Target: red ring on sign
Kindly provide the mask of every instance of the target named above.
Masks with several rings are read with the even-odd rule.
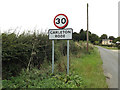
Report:
[[[59,14],[55,16],[54,21],[53,21],[55,26],[60,29],[61,29],[65,28],[68,24],[68,17],[64,14]],[[62,15],[66,17],[67,21],[65,25],[61,27],[60,27],[55,24],[55,20],[57,16],[59,16]]]

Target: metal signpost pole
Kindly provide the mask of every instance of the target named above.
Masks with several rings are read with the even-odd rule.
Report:
[[[54,73],[54,40],[52,40],[52,73]]]
[[[60,29],[55,30],[57,29],[49,29],[48,34],[49,32],[49,39],[52,40],[52,73],[54,73],[54,40],[59,39],[60,40],[65,39],[66,40],[67,38],[67,74],[69,74],[69,40],[72,39],[72,29],[71,28],[67,29],[63,29],[68,25],[68,19],[66,15],[64,14],[60,14],[56,15],[53,21],[55,26]]]
[[[87,5],[87,53],[88,51],[88,46],[89,48],[88,43],[89,39],[88,32],[88,2]]]
[[[67,40],[67,74],[69,74],[69,40]]]

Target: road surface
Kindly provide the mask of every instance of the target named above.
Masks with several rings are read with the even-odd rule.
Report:
[[[118,54],[120,55],[120,53],[117,52],[119,51],[117,50],[110,50],[97,46],[98,47],[100,52],[101,58],[103,61],[103,67],[104,73],[107,79],[108,87],[111,88],[118,88]]]

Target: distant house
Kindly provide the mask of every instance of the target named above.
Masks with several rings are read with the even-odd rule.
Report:
[[[113,40],[107,39],[102,39],[102,45],[109,45],[113,44],[112,41]]]

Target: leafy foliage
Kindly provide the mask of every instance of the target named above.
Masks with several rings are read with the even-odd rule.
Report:
[[[3,76],[3,79],[8,79],[12,76],[16,76],[19,75],[20,71],[23,69],[27,69],[29,70],[35,67],[38,67],[36,68],[40,69],[42,64],[46,59],[47,62],[51,62],[51,57],[52,49],[51,40],[48,40],[48,36],[45,34],[37,34],[35,33],[31,34],[27,33],[23,33],[19,35],[17,35],[14,33],[3,33],[2,36],[2,46],[3,44],[2,51],[2,62],[3,68],[2,72]],[[60,60],[58,59],[62,56],[66,56],[67,54],[67,45],[66,40],[61,40],[63,41],[57,40],[55,40],[55,61]],[[70,41],[70,53],[75,55],[80,52],[78,51],[83,51],[84,54],[84,49],[86,49],[86,45],[81,42],[81,46],[77,45],[76,44],[74,41]]]
[[[58,68],[58,69],[57,73],[53,75],[52,73],[51,75],[51,46],[51,40],[48,40],[48,36],[45,34],[38,34],[34,33],[32,34],[28,34],[22,33],[21,35],[17,35],[14,33],[9,34],[3,33],[2,35],[3,41],[2,39],[3,49],[2,53],[3,63],[2,61],[3,65],[3,88],[85,88],[86,86],[83,77],[80,76],[80,74],[74,73],[67,75],[63,72],[66,70],[66,64],[63,59],[60,58],[63,57],[67,55],[67,45],[66,40],[55,40],[55,61],[56,61],[57,65],[54,66]],[[86,49],[86,42],[81,41],[77,40],[80,42],[75,42],[71,40],[70,43],[70,55],[72,56],[81,57],[85,54],[87,54]],[[94,50],[92,49],[94,48],[92,44],[89,44],[89,53]],[[57,61],[61,61],[63,62],[59,63]],[[47,64],[49,63],[50,65]]]
[[[80,40],[79,35],[79,34],[75,32],[71,35],[73,35],[73,40],[75,41],[79,41]]]
[[[76,41],[81,41],[79,40],[86,41],[87,39],[87,31],[84,31],[82,28],[79,33],[74,32],[73,35],[73,40]],[[97,44],[99,44],[100,40],[99,36],[90,32],[91,31],[88,31],[89,39],[90,42],[94,44],[96,44],[96,42],[95,41],[99,42]]]
[[[28,72],[23,70],[20,76],[16,77],[11,77],[10,80],[3,80],[3,88],[84,88],[85,86],[83,79],[82,80],[81,76],[74,74],[67,75],[63,74],[59,74],[55,75],[48,73],[50,74],[41,73],[40,70],[36,69],[34,69]]]
[[[100,38],[103,39],[107,39],[108,38],[107,34],[102,34]]]
[[[40,68],[40,64],[42,64],[42,62],[46,59],[48,60],[46,61],[51,61],[51,54],[49,53],[51,50],[51,41],[49,40],[48,39],[47,35],[42,34],[38,35],[37,36],[34,32],[34,34],[27,34],[23,33],[20,35],[19,36],[14,33],[9,34],[3,33],[2,36],[2,56],[3,72],[2,70],[3,74],[3,79],[5,78],[9,79],[10,76],[16,76],[20,72],[22,68],[27,68],[28,66],[28,64],[29,62],[31,67],[36,67]]]
[[[110,41],[111,40],[114,40],[116,38],[113,36],[109,36]]]
[[[60,58],[60,60],[56,61],[55,66],[55,70],[54,74],[51,74],[51,63],[49,63],[44,60],[43,64],[41,64],[41,68],[40,69],[36,68],[34,68],[28,71],[25,69],[23,69],[19,76],[14,77],[10,77],[9,80],[3,80],[3,88],[81,88],[94,87],[99,86],[100,88],[103,84],[106,88],[106,84],[102,83],[99,83],[99,82],[104,82],[105,78],[100,80],[100,78],[102,78],[105,76],[102,76],[103,74],[101,70],[101,65],[102,63],[100,59],[97,54],[96,56],[96,51],[94,51],[92,45],[90,45],[90,50],[92,50],[91,54],[87,54],[87,58],[86,56],[81,58],[76,58],[72,56],[71,58],[75,58],[69,61],[73,62],[70,65],[70,73],[71,74],[67,75],[62,71],[56,71],[58,66],[58,68],[61,68],[60,65],[65,71],[65,67],[63,68],[64,65],[63,62],[67,62],[66,61],[66,57],[65,60],[62,58]],[[84,49],[85,51],[85,48],[83,48],[86,46],[85,42],[75,42],[75,47],[81,50]],[[58,47],[60,45],[56,45],[58,49]],[[89,61],[89,58],[93,58],[91,59]],[[72,43],[72,42],[73,41],[69,42]],[[74,45],[73,43],[72,47]],[[56,42],[59,43],[61,42]],[[85,46],[83,47],[80,46]],[[83,51],[82,53],[84,53]],[[57,62],[59,61],[61,62]],[[96,76],[97,74],[97,78]],[[94,81],[91,81],[92,80]]]
[[[95,34],[91,34],[91,38],[90,39],[91,43],[96,44],[96,45],[99,44],[100,39],[98,38],[100,37]]]
[[[17,47],[17,49],[13,48],[10,48],[11,52],[15,49],[16,50],[21,50],[21,52],[17,51],[16,53],[12,54],[7,52],[8,49],[5,49],[11,46],[12,45],[8,43],[8,47],[4,47],[4,51],[7,50],[2,54],[6,53],[12,57],[13,58],[6,57],[4,54],[4,68],[3,75],[5,75],[3,82],[3,88],[83,88],[87,87],[83,77],[82,78],[81,74],[70,72],[73,74],[66,75],[65,69],[66,71],[66,61],[62,58],[60,57],[66,56],[67,52],[67,46],[66,40],[60,41],[59,40],[55,40],[55,59],[56,63],[55,66],[58,71],[55,71],[55,74],[51,74],[51,42],[52,41],[48,40],[48,36],[44,34],[37,35],[33,34],[26,34],[28,35],[22,34],[19,36],[13,34],[14,38],[15,38],[14,41],[10,41]],[[70,56],[74,56],[79,57],[79,58],[83,56],[83,54],[87,54],[86,49],[86,42],[80,41],[78,42],[70,41]],[[92,49],[93,52],[93,45],[89,44],[89,55]],[[9,36],[8,38],[9,33],[8,35],[7,33],[3,38],[5,39],[5,37],[6,35],[6,37],[8,41]],[[30,62],[29,70],[27,72],[28,63]],[[4,46],[7,41],[5,40],[4,40]],[[5,62],[9,63],[6,66]],[[28,53],[26,50],[26,49],[30,51]],[[24,61],[20,63],[20,61],[18,60],[20,60]],[[26,56],[27,57],[23,58],[25,54]],[[15,40],[18,43],[14,43]],[[19,59],[14,58],[15,56]],[[57,62],[60,61],[61,63]],[[17,63],[18,61],[19,61],[19,63]],[[26,47],[23,46],[25,45]]]

